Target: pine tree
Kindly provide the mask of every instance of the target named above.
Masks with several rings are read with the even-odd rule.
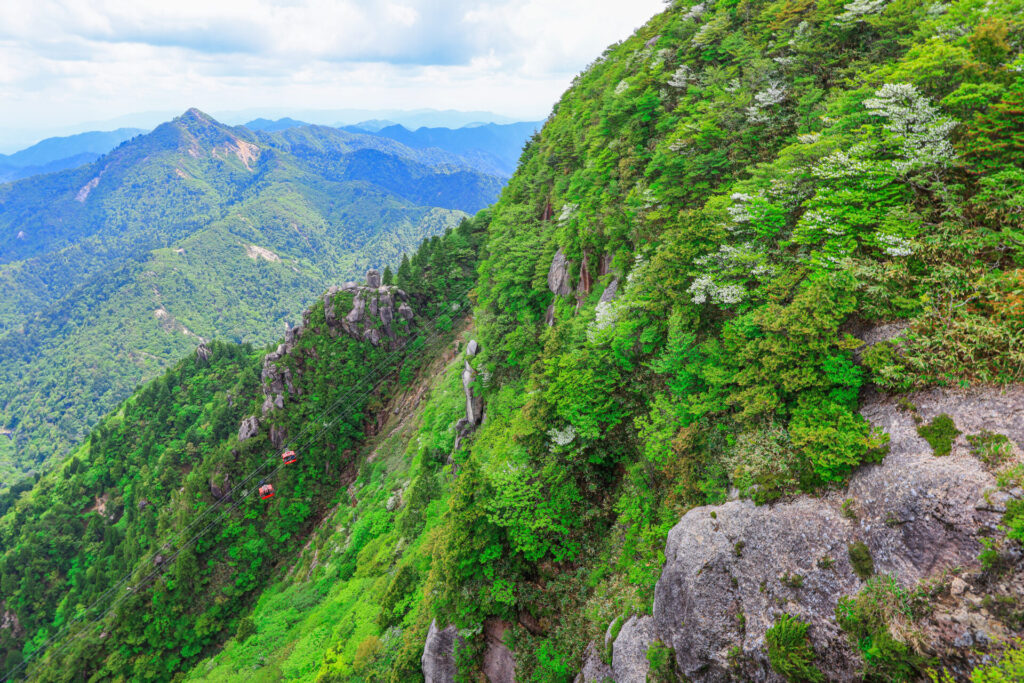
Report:
[[[411,278],[411,266],[408,254],[403,254],[402,260],[397,273],[397,283],[400,288],[407,289]]]
[[[386,266],[383,273],[382,277],[382,281],[384,285],[393,285],[394,276],[390,267],[391,266]]]

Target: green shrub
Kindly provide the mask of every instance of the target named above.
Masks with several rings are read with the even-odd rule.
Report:
[[[930,422],[917,428],[917,433],[928,442],[936,456],[945,456],[951,453],[953,441],[960,433],[950,416],[944,413],[937,416]]]
[[[243,642],[257,630],[255,624],[252,619],[248,617],[244,617],[239,621],[236,633],[236,638],[239,642]]]
[[[841,598],[836,608],[837,622],[863,657],[865,662],[864,677],[869,680],[888,681],[903,681],[916,680],[922,676],[932,662],[919,652],[921,636],[914,626],[915,620],[924,613],[928,605],[920,591],[911,592],[900,586],[892,576],[880,575],[871,578],[858,594]]]
[[[780,577],[780,581],[782,584],[791,588],[797,589],[803,586],[804,577],[799,574],[787,572]]]
[[[773,670],[790,681],[796,682],[809,681],[824,681],[823,673],[813,664],[816,656],[807,635],[808,625],[799,619],[788,614],[782,614],[778,620],[768,629],[765,636],[768,648],[769,661]]]
[[[864,581],[874,574],[874,568],[873,559],[869,549],[865,543],[861,541],[857,541],[848,545],[848,552],[850,561],[853,569],[856,575]]]
[[[655,641],[649,647],[646,655],[649,666],[647,677],[648,683],[673,683],[679,680],[675,666],[675,654],[674,649],[667,646],[660,641]]]

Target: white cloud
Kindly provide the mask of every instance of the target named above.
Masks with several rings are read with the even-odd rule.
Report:
[[[543,118],[575,73],[600,54],[606,45],[625,37],[663,7],[662,0],[374,0],[18,0],[2,0],[0,10],[0,129],[36,131],[149,110],[181,111],[192,105],[211,111],[266,107],[305,109],[374,108],[490,110],[522,118]]]

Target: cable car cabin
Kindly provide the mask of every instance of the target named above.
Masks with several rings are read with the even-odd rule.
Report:
[[[281,455],[283,464],[288,465],[295,463],[297,460],[297,456],[295,452],[296,451],[288,450]]]
[[[269,484],[266,484],[259,487],[259,493],[261,499],[267,499],[272,498],[275,494],[273,486]]]

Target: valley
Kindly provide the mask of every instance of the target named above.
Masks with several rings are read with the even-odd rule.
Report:
[[[9,680],[75,680],[557,683],[911,681],[992,683],[1024,679],[1024,0],[930,2],[680,1],[668,3],[630,36],[593,56],[522,149],[510,179],[498,173],[512,152],[463,155],[475,135],[373,125],[379,135],[281,120],[227,128],[195,109],[85,166],[0,186],[1,320],[0,446],[23,473],[0,498],[0,663]]]

